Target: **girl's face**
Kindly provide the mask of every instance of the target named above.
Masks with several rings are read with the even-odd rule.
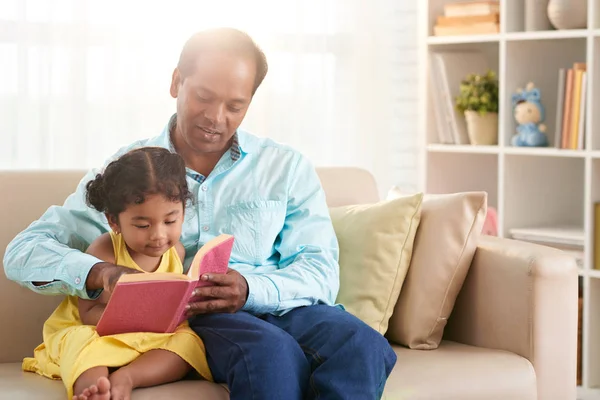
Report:
[[[142,204],[130,204],[118,217],[118,222],[109,217],[110,226],[113,230],[121,233],[125,242],[131,251],[151,257],[160,257],[180,239],[184,214],[183,203],[170,201],[162,195],[149,195]]]

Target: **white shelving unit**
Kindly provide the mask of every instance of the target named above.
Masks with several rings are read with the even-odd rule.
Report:
[[[524,0],[500,0],[500,34],[432,37],[436,17],[443,14],[443,6],[457,0],[419,0],[420,8],[420,89],[420,189],[429,193],[443,193],[471,190],[484,190],[488,192],[489,204],[498,210],[499,236],[508,238],[511,229],[533,227],[541,225],[568,225],[578,227],[585,232],[584,262],[580,272],[583,294],[582,384],[578,388],[578,399],[600,399],[600,270],[594,269],[594,202],[600,202],[600,0],[588,0],[588,29],[524,32]],[[429,85],[429,56],[432,52],[449,50],[481,50],[498,74],[500,87],[499,96],[499,144],[495,146],[451,145],[439,143]],[[585,150],[566,150],[554,148],[515,148],[509,142],[515,131],[516,125],[512,114],[511,95],[532,80],[539,89],[546,112],[547,136],[553,146],[559,68],[570,68],[576,62],[587,62],[587,102],[585,142]]]

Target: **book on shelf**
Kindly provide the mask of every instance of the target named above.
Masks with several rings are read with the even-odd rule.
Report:
[[[585,242],[585,233],[583,229],[577,226],[561,225],[556,226],[545,226],[526,228],[515,228],[509,230],[510,237],[514,239],[542,245],[558,249],[574,257],[577,265],[580,269],[584,267],[585,254],[584,250]]]
[[[555,226],[544,226],[525,228],[514,228],[509,230],[510,235],[515,239],[529,241],[533,241],[552,244],[568,246],[578,246],[583,247],[585,240],[585,234],[582,228],[577,226],[563,225],[559,225]]]
[[[232,235],[222,234],[204,244],[196,254],[193,259],[187,274],[165,273],[150,273],[128,274],[121,276],[116,285],[112,295],[97,325],[97,332],[101,336],[124,333],[137,332],[172,333],[186,319],[185,307],[192,299],[192,292],[198,287],[209,286],[213,284],[199,279],[205,273],[223,274],[227,273],[229,261],[234,239]]]
[[[464,115],[455,108],[455,98],[459,95],[461,82],[469,73],[485,74],[491,66],[484,54],[477,51],[444,51],[430,53],[429,68],[430,90],[438,139],[438,143],[465,145],[470,144]]]
[[[498,1],[487,0],[489,1],[468,1],[454,2],[443,6],[443,14],[437,17],[433,30],[435,36],[469,35],[480,34],[491,34],[499,32],[500,14],[500,10]]]
[[[587,68],[586,63],[574,63],[572,68],[559,68],[557,81],[558,81],[554,144],[556,148],[564,149],[581,150],[585,148],[584,143],[586,131],[586,112],[588,83],[587,80]]]

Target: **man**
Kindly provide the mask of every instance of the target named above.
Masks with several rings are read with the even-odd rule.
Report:
[[[334,303],[339,286],[338,247],[321,186],[314,169],[297,151],[238,129],[256,92],[267,72],[266,57],[248,35],[233,29],[214,29],[195,34],[185,44],[172,77],[170,92],[177,102],[176,112],[159,136],[138,142],[120,150],[111,160],[126,151],[139,146],[162,146],[180,154],[186,162],[188,181],[196,202],[188,208],[181,239],[186,249],[186,268],[197,250],[208,240],[224,232],[235,235],[229,273],[223,276],[209,275],[202,278],[215,282],[215,286],[198,289],[197,294],[211,299],[189,305],[190,325],[204,341],[210,366],[216,381],[228,383],[232,399],[379,399],[397,358],[386,340],[378,333]],[[97,297],[102,290],[111,291],[119,277],[131,270],[107,263],[83,253],[91,241],[109,228],[104,217],[85,206],[84,197],[85,183],[95,175],[91,170],[62,207],[53,207],[9,244],[4,261],[7,277],[42,294],[73,294],[85,299]]]

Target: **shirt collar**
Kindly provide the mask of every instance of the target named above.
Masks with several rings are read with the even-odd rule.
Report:
[[[171,133],[176,124],[177,120],[177,115],[176,113],[171,116],[163,134],[165,136],[166,146],[171,152],[175,153],[176,150],[171,137]],[[241,156],[242,147],[240,144],[240,139],[237,130],[234,134],[230,150],[232,162],[236,162]]]

